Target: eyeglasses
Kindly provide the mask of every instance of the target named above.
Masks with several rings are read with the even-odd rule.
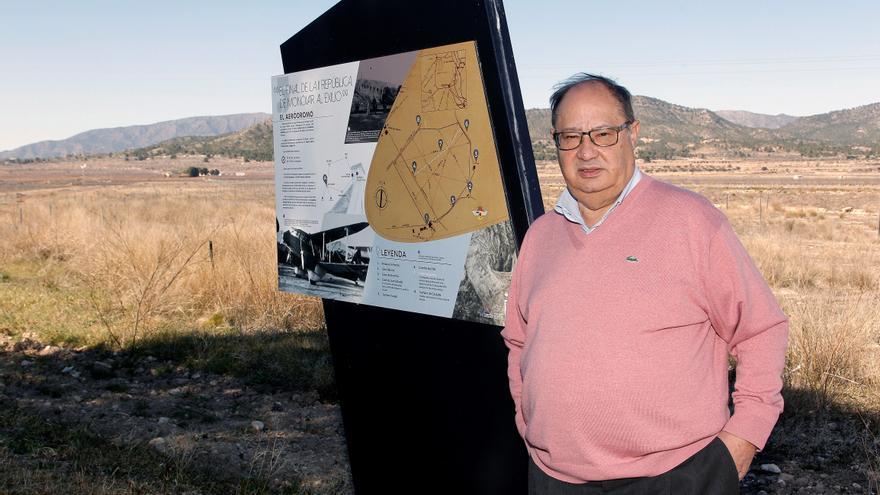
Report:
[[[582,144],[584,135],[588,136],[592,144],[601,147],[608,147],[618,144],[619,134],[621,131],[630,127],[636,120],[630,120],[617,127],[606,127],[594,129],[587,131],[565,131],[555,132],[552,134],[556,146],[559,150],[564,151],[572,150],[577,148]]]

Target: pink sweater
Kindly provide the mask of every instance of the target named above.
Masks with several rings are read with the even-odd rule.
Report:
[[[535,463],[552,477],[571,482],[658,475],[675,467],[709,443],[722,429],[763,448],[784,404],[780,393],[789,322],[722,213],[700,195],[645,177],[598,229],[586,236],[579,226],[553,211],[541,217],[531,227],[522,246],[509,293],[506,326],[502,333],[509,350],[509,381],[516,408],[516,424]],[[728,411],[728,352],[738,360],[734,397],[735,413],[731,418]]]

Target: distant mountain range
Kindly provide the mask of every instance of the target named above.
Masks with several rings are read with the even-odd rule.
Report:
[[[719,110],[714,112],[726,120],[742,126],[754,128],[777,129],[798,119],[799,117],[784,114],[770,115],[738,110]]]
[[[63,157],[69,155],[92,155],[112,153],[149,146],[174,138],[184,136],[215,136],[242,130],[272,117],[265,113],[247,113],[230,115],[194,117],[143,125],[90,130],[63,140],[43,141],[19,147],[12,150],[0,152],[0,160],[15,158],[25,159]]]
[[[648,160],[709,154],[732,157],[746,157],[758,152],[788,151],[811,157],[825,156],[880,157],[880,103],[805,117],[759,114],[742,111],[714,111],[677,105],[646,96],[635,96],[633,100],[635,114],[642,124],[638,151],[639,157]],[[70,154],[100,154],[123,151],[139,160],[154,156],[184,154],[223,155],[255,160],[272,160],[272,125],[269,113],[256,113],[213,117],[197,117],[148,125],[89,131],[62,141],[48,141],[25,146],[0,154],[0,159],[64,156]],[[550,139],[551,129],[549,109],[528,109],[526,115],[536,159],[555,159],[555,150]]]

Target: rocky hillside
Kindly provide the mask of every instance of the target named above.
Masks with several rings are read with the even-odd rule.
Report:
[[[184,137],[176,138],[148,147],[135,150],[130,153],[137,158],[144,158],[151,156],[192,154],[217,155],[231,157],[240,157],[248,160],[269,161],[273,160],[273,140],[271,119],[268,118],[241,131],[214,137]]]
[[[867,105],[801,118],[779,129],[780,133],[792,139],[802,139],[833,142],[843,144],[859,146],[876,146],[880,139],[880,102]]]
[[[783,114],[770,115],[738,110],[718,110],[714,113],[729,121],[742,126],[753,128],[777,129],[798,119],[799,117]]]

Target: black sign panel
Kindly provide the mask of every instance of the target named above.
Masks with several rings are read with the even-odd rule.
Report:
[[[514,410],[506,380],[507,354],[497,326],[324,299],[324,308],[338,385],[355,489],[359,495],[397,493],[526,494],[526,451],[514,425]],[[449,1],[343,0],[280,46],[285,74],[294,72],[461,42],[475,41],[481,67],[511,223],[518,245],[532,220],[544,212],[503,8],[500,1],[453,0]]]

